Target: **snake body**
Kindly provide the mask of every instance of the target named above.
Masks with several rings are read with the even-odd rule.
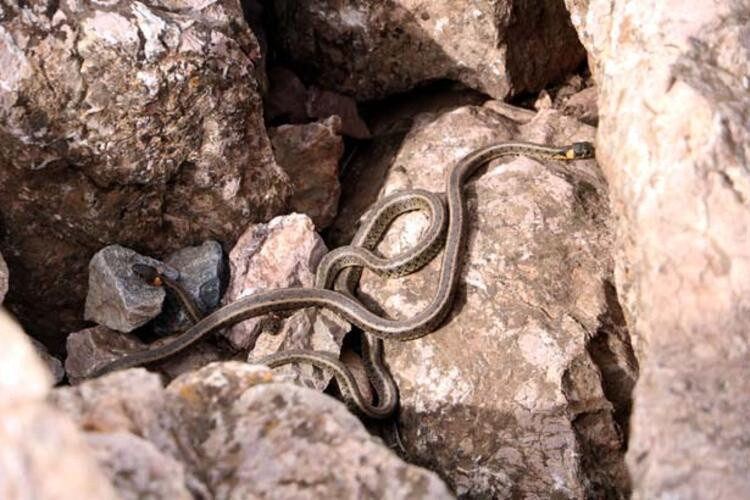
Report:
[[[171,342],[160,347],[127,355],[95,369],[92,376],[153,362],[175,354],[210,333],[253,317],[271,312],[315,306],[326,308],[338,314],[369,334],[365,338],[373,342],[362,342],[370,351],[369,357],[382,354],[382,345],[373,339],[409,340],[418,338],[434,330],[444,319],[451,307],[460,270],[460,255],[466,231],[466,219],[462,188],[464,183],[479,167],[499,157],[522,155],[547,160],[569,161],[594,157],[593,144],[583,142],[561,147],[548,146],[523,142],[504,142],[487,146],[468,154],[451,170],[446,181],[445,197],[448,209],[447,228],[430,225],[422,241],[442,241],[441,233],[445,231],[445,243],[436,294],[429,305],[414,317],[400,320],[384,318],[370,311],[353,297],[351,285],[360,276],[358,266],[367,266],[379,257],[354,239],[353,245],[341,250],[327,264],[331,270],[329,275],[316,279],[316,283],[330,283],[336,273],[341,270],[344,277],[337,280],[337,291],[324,288],[287,288],[264,291],[245,297],[223,307],[203,318]],[[340,362],[332,357],[306,351],[290,351],[272,355],[262,360],[275,366],[298,361],[307,362],[333,370],[346,392],[355,399],[355,403],[364,414],[377,418],[383,418],[385,412],[395,407],[395,395],[386,387],[381,395],[376,383],[380,401],[378,407],[374,407],[362,398],[351,374],[341,369]],[[400,272],[423,265],[435,255],[429,242],[425,251],[398,256],[407,262],[383,273]],[[384,210],[395,210],[386,202],[369,219],[373,225],[371,231],[382,235],[390,221],[385,222],[389,217],[378,215]],[[364,240],[371,241],[364,230],[357,233]],[[408,257],[418,255],[412,263]]]

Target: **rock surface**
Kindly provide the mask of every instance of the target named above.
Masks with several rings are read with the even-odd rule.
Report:
[[[610,184],[613,210],[617,216],[617,282],[642,368],[636,392],[628,459],[634,482],[634,498],[747,498],[750,494],[750,447],[743,437],[749,433],[750,371],[750,320],[747,313],[750,302],[750,214],[746,206],[750,191],[750,174],[746,165],[750,154],[750,98],[750,23],[750,6],[745,2],[710,2],[649,1],[627,4],[610,0],[566,0],[574,22],[588,51],[599,90],[600,122],[597,136],[598,158]]]
[[[0,305],[3,303],[5,295],[8,289],[9,279],[9,275],[7,266],[1,254],[0,255]]]
[[[277,161],[289,176],[292,182],[292,194],[288,204],[292,211],[309,215],[318,230],[322,230],[329,226],[337,212],[340,194],[339,171],[338,163],[343,153],[344,147],[342,139],[339,134],[341,127],[341,120],[337,115],[323,121],[304,125],[285,125],[275,128],[269,129],[269,134]]]
[[[551,497],[562,498],[615,498],[629,487],[623,459],[625,440],[614,414],[623,402],[609,399],[600,363],[627,363],[628,357],[605,361],[588,351],[594,338],[608,339],[614,344],[626,342],[605,326],[610,306],[607,295],[613,271],[606,185],[594,161],[562,165],[519,157],[479,172],[464,190],[468,200],[469,226],[468,245],[453,313],[438,331],[412,342],[386,342],[386,359],[398,383],[401,397],[400,434],[410,457],[438,472],[460,495],[469,498]],[[419,115],[394,157],[391,169],[370,168],[366,159],[356,165],[362,170],[354,190],[385,193],[415,187],[443,192],[446,173],[465,154],[487,143],[514,140],[556,144],[593,139],[594,129],[552,110],[537,114],[493,101],[482,107],[464,107],[448,112]],[[424,270],[400,280],[383,280],[365,272],[360,289],[361,298],[397,317],[413,316],[429,304],[440,262],[435,260]],[[410,214],[395,223],[381,248],[385,256],[402,252],[414,244],[428,221],[422,213]]]
[[[272,35],[280,49],[301,69],[304,76],[322,86],[364,100],[380,98],[438,79],[453,79],[498,98],[527,91],[538,90],[576,68],[584,58],[584,52],[571,25],[563,2],[556,0],[520,3],[507,0],[461,0],[450,2],[351,0],[341,2],[280,0],[268,5],[276,30]]]
[[[267,224],[258,224],[250,226],[240,238],[229,255],[231,280],[224,298],[225,305],[256,292],[268,289],[290,287],[313,287],[315,271],[320,260],[327,250],[321,238],[315,231],[312,221],[306,216],[299,214],[274,218]],[[224,334],[233,346],[238,349],[252,349],[267,317],[258,317],[249,319],[230,328]]]
[[[156,376],[139,369],[120,372],[71,388],[56,390],[51,399],[89,431],[89,442],[123,498],[141,498],[151,492],[167,492],[180,498],[189,493],[195,496],[222,498],[361,498],[451,498],[449,491],[435,474],[403,462],[366,432],[361,423],[340,403],[325,395],[292,385],[273,383],[270,372],[263,367],[231,362],[213,364],[195,372],[181,376],[164,389]]]
[[[86,266],[91,256],[105,245],[116,242],[152,255],[163,255],[194,241],[213,238],[230,247],[249,222],[269,219],[283,210],[289,191],[288,178],[275,163],[262,119],[262,104],[255,79],[261,50],[244,21],[237,0],[198,2],[191,0],[149,3],[120,0],[104,2],[29,2],[14,0],[4,2],[0,32],[0,59],[7,70],[0,79],[0,211],[3,215],[3,234],[0,245],[11,271],[26,275],[13,286],[9,298],[20,316],[50,341],[62,342],[54,333],[80,328],[86,283]]]
[[[21,328],[4,309],[0,309],[0,342],[4,348],[0,352],[0,499],[32,498],[41,500],[95,498],[104,500],[117,498],[114,491],[100,470],[86,445],[84,438],[69,419],[45,402],[51,383],[51,376],[36,354],[34,349]]]

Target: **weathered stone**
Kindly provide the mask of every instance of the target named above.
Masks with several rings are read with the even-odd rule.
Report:
[[[636,499],[669,498],[746,498],[750,496],[750,447],[744,437],[750,433],[748,414],[750,367],[750,278],[750,214],[746,205],[750,192],[750,128],[746,117],[750,116],[750,5],[746,2],[709,2],[649,1],[625,4],[611,0],[567,1],[573,20],[587,49],[598,88],[600,121],[597,137],[597,156],[609,181],[613,209],[617,217],[617,284],[642,368],[635,395],[628,455]]]
[[[55,390],[50,399],[90,432],[90,445],[124,498],[142,497],[155,491],[184,496],[186,488],[195,498],[258,498],[269,496],[276,498],[349,498],[367,496],[382,498],[449,498],[449,491],[434,474],[403,462],[372,438],[343,405],[327,396],[287,384],[267,384],[273,380],[268,368],[235,362],[213,364],[178,378],[164,390],[157,376],[140,369],[123,371],[70,388]]]
[[[65,376],[65,371],[61,361],[57,358],[51,355],[45,345],[32,337],[28,337],[33,346],[37,355],[44,363],[52,376],[52,381],[55,385],[61,382]]]
[[[86,266],[91,256],[106,244],[118,243],[151,255],[164,255],[194,241],[213,237],[229,248],[249,222],[267,220],[284,210],[289,190],[288,178],[275,163],[262,119],[262,104],[255,80],[261,51],[244,21],[237,0],[206,2],[171,0],[163,8],[149,3],[118,0],[103,2],[29,2],[14,0],[4,2],[0,44],[0,59],[5,69],[0,78],[0,211],[3,215],[3,235],[0,246],[11,270],[25,276],[13,284],[8,297],[21,317],[48,344],[62,342],[59,333],[80,329],[86,286]]]
[[[9,277],[8,269],[6,264],[1,253],[0,256],[0,305],[3,303],[5,295],[8,289]]]
[[[528,91],[538,90],[576,68],[583,59],[584,53],[561,0],[519,3],[508,0],[464,0],[448,2],[350,0],[342,2],[315,0],[304,2],[281,0],[268,5],[276,26],[275,37],[278,45],[303,73],[306,80],[362,100],[372,99],[407,90],[420,84],[439,79],[454,79],[497,98]]]
[[[76,384],[89,377],[99,367],[124,355],[147,349],[155,348],[174,339],[170,337],[165,337],[146,345],[134,334],[115,331],[103,326],[97,326],[68,334],[66,345],[67,356],[65,362],[65,369],[70,383]],[[207,341],[199,341],[188,349],[168,358],[152,364],[152,368],[166,375],[169,380],[184,372],[190,371],[222,358],[223,354],[219,348]]]
[[[85,307],[85,318],[121,332],[129,332],[143,325],[158,315],[161,311],[165,293],[163,289],[146,283],[143,278],[134,273],[132,267],[136,262],[153,266],[166,273],[174,280],[179,276],[177,271],[152,258],[139,255],[132,250],[118,245],[111,245],[102,249],[93,256],[89,265],[89,285]]]
[[[290,208],[294,211],[308,215],[319,230],[326,228],[336,215],[340,193],[339,173],[338,162],[342,155],[344,148],[342,139],[339,134],[341,125],[340,117],[334,116],[321,122],[304,125],[285,125],[268,130],[277,160],[292,180],[293,191],[290,201]]]
[[[627,492],[623,438],[614,415],[620,402],[609,401],[599,364],[602,360],[589,352],[590,339],[616,334],[604,326],[610,314],[607,294],[613,274],[606,183],[593,161],[563,165],[521,157],[479,171],[463,190],[468,200],[468,244],[452,314],[438,331],[412,342],[386,342],[386,360],[398,383],[401,401],[399,424],[402,440],[411,458],[435,470],[452,485],[459,495],[471,498],[552,497],[583,498]],[[369,169],[366,160],[355,163],[360,170],[354,190],[384,194],[411,187],[443,192],[447,173],[465,154],[488,143],[515,140],[555,144],[592,139],[594,129],[552,110],[536,114],[497,102],[481,107],[465,107],[448,112],[419,115],[391,162],[391,170]],[[434,284],[441,263],[437,259],[420,272],[397,281],[364,274],[360,288],[361,298],[395,317],[411,317],[427,306],[434,293]],[[396,221],[380,247],[386,256],[403,252],[415,243],[428,222],[425,214],[415,212]]]
[[[171,254],[165,258],[165,263],[180,272],[178,282],[185,291],[192,296],[196,304],[205,315],[216,309],[220,302],[222,293],[226,285],[228,272],[221,245],[213,240],[209,240],[198,246],[183,248]],[[154,329],[157,333],[170,334],[188,328],[193,322],[175,294],[167,290],[166,298],[160,315],[154,321]]]
[[[351,97],[327,90],[320,89],[314,86],[310,88],[307,96],[306,109],[308,116],[314,119],[325,119],[334,115],[339,117],[341,121],[340,132],[342,134],[357,139],[368,139],[371,135],[367,126],[359,115],[356,101]]]
[[[25,333],[4,309],[0,309],[0,373],[0,463],[0,498],[12,498],[59,499],[69,500],[85,498],[116,499],[114,492],[92,457],[83,437],[69,419],[43,401],[49,392],[51,377],[37,356]]]
[[[297,214],[275,218],[267,224],[258,224],[249,227],[229,254],[231,280],[223,300],[226,305],[250,294],[267,289],[290,287],[313,287],[315,271],[320,260],[327,250],[320,236],[316,233],[311,220],[306,216]],[[267,317],[255,317],[235,325],[223,334],[236,349],[252,348]]]
[[[307,88],[292,70],[282,66],[276,66],[268,71],[269,85],[269,92],[265,99],[265,114],[267,119],[271,124],[280,125],[286,123],[298,124],[308,122],[308,117],[306,108],[307,98]]]

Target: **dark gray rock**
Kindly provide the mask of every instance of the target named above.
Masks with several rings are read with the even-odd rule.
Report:
[[[166,263],[179,272],[179,283],[193,298],[204,314],[212,312],[219,304],[223,292],[226,287],[228,272],[221,245],[213,240],[208,240],[199,246],[187,247],[174,252],[165,259]],[[162,314],[155,319],[154,330],[157,334],[170,334],[187,328],[191,325],[192,321],[175,294],[167,290]]]
[[[174,279],[178,279],[179,273],[154,259],[139,255],[134,251],[118,245],[110,245],[97,252],[89,263],[89,287],[85,307],[85,319],[95,322],[121,332],[129,332],[141,326],[158,315],[161,311],[165,293],[162,288],[151,286],[132,271],[132,264],[139,263],[155,266]]]

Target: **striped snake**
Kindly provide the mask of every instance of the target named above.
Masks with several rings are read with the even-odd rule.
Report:
[[[235,301],[204,317],[169,343],[159,347],[126,355],[94,370],[92,376],[153,362],[174,354],[214,331],[269,312],[315,306],[330,309],[367,333],[363,337],[363,351],[370,378],[378,394],[378,404],[374,405],[363,397],[351,373],[339,360],[330,354],[307,351],[289,351],[273,354],[257,361],[272,367],[294,362],[306,362],[333,372],[349,403],[366,416],[383,419],[393,413],[397,403],[397,392],[395,384],[382,365],[382,339],[409,341],[421,337],[437,328],[450,310],[460,272],[460,254],[466,230],[462,185],[479,167],[499,157],[521,155],[547,160],[569,161],[594,157],[594,146],[589,142],[580,142],[558,147],[522,142],[502,142],[478,149],[464,157],[450,172],[446,181],[447,227],[438,222],[446,218],[439,197],[421,190],[397,193],[381,200],[375,205],[351,245],[336,249],[322,260],[314,288],[286,288],[262,291]],[[352,294],[363,265],[385,275],[407,274],[426,264],[438,252],[444,240],[444,247],[436,294],[425,309],[411,318],[396,320],[382,317],[365,308]],[[426,208],[432,212],[430,227],[415,248],[389,259],[381,259],[372,251],[392,220],[402,212]],[[326,288],[336,279],[335,290]],[[151,278],[158,278],[169,286],[161,274]]]

